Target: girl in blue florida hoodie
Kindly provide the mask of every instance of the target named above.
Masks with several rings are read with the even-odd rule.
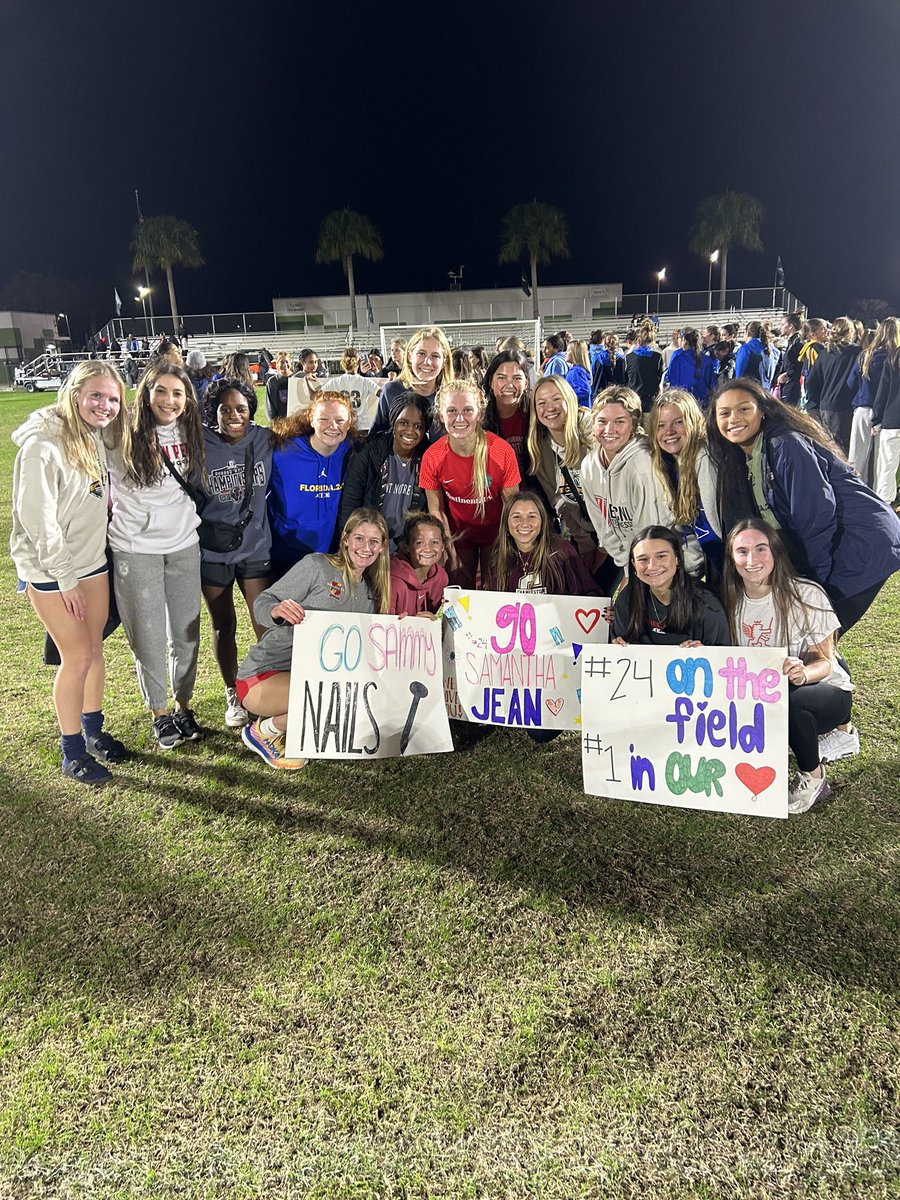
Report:
[[[352,410],[348,399],[339,392],[323,391],[317,393],[312,406],[272,425],[277,442],[273,455],[268,507],[272,539],[272,574],[276,580],[309,553],[329,553],[335,546],[341,493],[349,456],[355,443]]]
[[[770,333],[760,321],[750,321],[746,327],[744,343],[739,349],[736,355],[734,377],[738,378],[748,376],[759,381],[763,387],[770,391],[774,381],[778,360],[778,353],[772,343]]]

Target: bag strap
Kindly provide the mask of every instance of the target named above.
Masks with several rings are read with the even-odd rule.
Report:
[[[559,459],[560,471],[577,503],[582,520],[590,522],[586,507],[581,493],[574,481],[567,466]]]
[[[249,513],[252,502],[253,489],[254,483],[255,459],[252,442],[246,447],[244,463],[245,480],[244,493],[239,513],[242,518]]]
[[[161,453],[164,465],[180,486],[190,498],[199,512],[202,506],[205,505],[207,498],[204,492],[200,489],[186,481],[178,471],[165,453],[162,450]]]

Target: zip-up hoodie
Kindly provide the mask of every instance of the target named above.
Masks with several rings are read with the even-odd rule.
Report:
[[[665,500],[661,485],[654,475],[649,447],[645,437],[634,437],[616,454],[608,468],[601,461],[599,446],[591,450],[581,464],[581,477],[584,499],[601,547],[611,555],[618,567],[626,567],[633,535],[645,526],[654,524],[674,527],[674,518]]]
[[[111,518],[108,531],[109,545],[113,551],[148,554],[174,554],[198,544],[197,526],[201,523],[194,502],[165,467],[159,480],[148,486],[140,486],[130,478],[121,451],[109,451]],[[191,470],[182,433],[177,421],[155,427],[160,449],[184,479],[188,479]]]
[[[330,456],[322,456],[312,446],[308,435],[293,439],[273,454],[270,490],[268,499],[272,544],[272,560],[280,564],[295,563],[310,553],[331,551],[336,544],[338,515],[345,471],[351,447],[350,439],[345,439]]]
[[[398,555],[392,558],[390,563],[391,587],[390,612],[395,615],[406,614],[412,616],[425,612],[435,613],[441,604],[444,590],[449,582],[446,570],[439,564],[434,564],[424,582],[419,580],[412,565],[404,558]]]
[[[13,514],[10,550],[19,578],[32,583],[58,583],[63,592],[73,589],[81,578],[101,568],[106,560],[108,473],[105,447],[98,433],[93,434],[98,456],[97,474],[91,478],[70,463],[62,448],[63,421],[52,407],[34,411],[13,434],[12,439],[19,448],[13,470]]]

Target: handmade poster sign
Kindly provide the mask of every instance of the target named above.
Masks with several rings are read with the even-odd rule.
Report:
[[[587,794],[690,808],[784,818],[788,815],[787,681],[780,670],[786,653],[783,649],[624,647],[611,646],[598,650],[586,647],[581,659],[583,712],[582,753],[584,788]]]
[[[609,599],[519,593],[479,592],[448,588],[444,595],[444,644],[445,696],[449,715],[455,719],[532,729],[581,730],[581,679],[580,658],[588,647],[607,644],[610,629],[602,614]]]
[[[289,757],[359,760],[449,751],[453,750],[443,693],[440,623],[418,618],[342,613],[309,612],[294,633],[286,747]]]

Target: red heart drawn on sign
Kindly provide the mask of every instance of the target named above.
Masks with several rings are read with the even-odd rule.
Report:
[[[739,763],[735,768],[735,773],[740,781],[745,785],[754,797],[758,796],[772,784],[776,777],[776,771],[770,767],[756,767],[748,763]]]
[[[545,703],[549,711],[555,716],[557,716],[561,710],[564,704],[564,698],[558,698],[554,699],[546,698]]]
[[[579,626],[585,634],[589,634],[597,624],[601,617],[601,610],[597,609],[589,610],[577,609],[575,613],[575,618]]]

